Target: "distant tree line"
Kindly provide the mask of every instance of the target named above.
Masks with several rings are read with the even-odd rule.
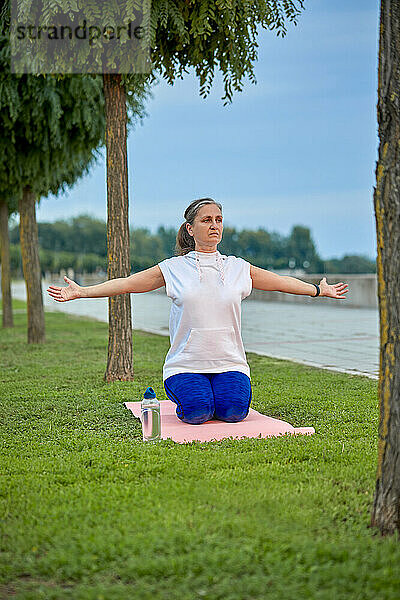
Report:
[[[376,269],[375,261],[360,255],[346,255],[342,258],[333,258],[329,260],[322,260],[317,251],[309,228],[296,224],[288,236],[260,228],[256,230],[244,229],[240,231],[233,227],[225,227],[222,241],[219,247],[220,253],[238,255],[255,265],[271,270],[294,269],[302,269],[307,273],[344,273],[374,273]],[[98,271],[106,271],[106,224],[101,220],[83,215],[69,220],[62,220],[51,223],[38,223],[41,268],[43,274],[47,272],[54,273],[71,268],[78,273],[92,273]],[[173,228],[159,226],[155,234],[145,227],[132,230],[130,257],[132,271],[137,272],[150,267],[166,258],[174,255],[175,241],[177,231]],[[11,265],[13,276],[22,275],[22,270],[18,228],[15,224],[10,230],[11,252]]]

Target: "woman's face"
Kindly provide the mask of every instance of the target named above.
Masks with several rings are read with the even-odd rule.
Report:
[[[194,221],[193,226],[186,224],[186,227],[190,235],[191,235],[195,238],[195,250],[215,251],[217,244],[222,240],[223,226],[223,219],[221,211],[217,205],[211,203],[202,206],[199,210]]]

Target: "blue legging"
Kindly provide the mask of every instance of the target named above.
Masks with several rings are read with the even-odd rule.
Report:
[[[164,382],[164,388],[169,399],[177,404],[176,414],[180,420],[192,424],[200,424],[213,418],[229,422],[240,422],[248,415],[252,394],[250,378],[244,373],[237,371],[230,371],[221,373],[181,373],[168,377]]]

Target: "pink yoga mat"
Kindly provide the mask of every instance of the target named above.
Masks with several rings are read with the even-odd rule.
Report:
[[[250,438],[259,437],[264,438],[280,436],[287,434],[298,435],[310,435],[315,433],[314,427],[305,427],[295,428],[286,422],[266,416],[250,408],[248,416],[243,421],[236,423],[229,423],[218,420],[211,420],[199,425],[193,425],[185,423],[179,420],[175,412],[176,406],[171,400],[164,400],[160,402],[161,416],[161,439],[171,438],[174,442],[183,443],[195,441],[205,442],[233,437],[234,438]],[[125,406],[139,419],[141,415],[141,402],[126,402]]]

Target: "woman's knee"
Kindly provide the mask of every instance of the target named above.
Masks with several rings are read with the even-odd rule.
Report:
[[[183,422],[191,424],[200,424],[213,418],[214,410],[214,399],[209,379],[204,374],[188,373],[184,373],[171,376],[164,381],[164,386],[167,396],[177,405],[176,412],[177,417]]]
[[[220,420],[228,422],[239,422],[243,420],[247,417],[249,410],[249,405],[246,407],[238,407],[234,405],[228,406],[220,406],[216,407],[215,413],[215,417]]]
[[[201,424],[212,419],[214,412],[213,410],[206,411],[196,410],[188,411],[186,410],[184,415],[179,415],[177,409],[177,415],[180,420],[186,423],[193,424]]]
[[[229,422],[239,422],[245,419],[248,415],[252,396],[252,392],[250,378],[245,374],[236,371],[218,374],[213,380],[212,383],[215,400],[215,416],[217,419]]]

